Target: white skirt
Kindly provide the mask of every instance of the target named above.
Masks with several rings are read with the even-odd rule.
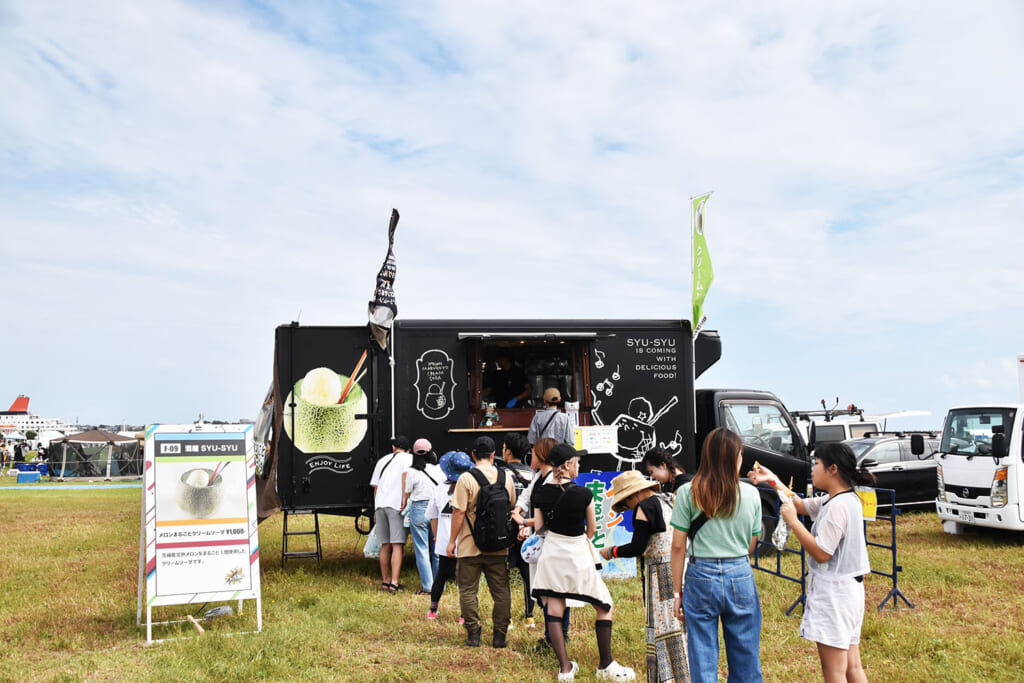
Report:
[[[864,585],[852,578],[836,579],[811,572],[808,576],[807,590],[803,616],[800,627],[800,636],[808,640],[835,648],[847,650],[850,646],[859,644],[864,615],[865,597]]]
[[[586,535],[566,536],[548,531],[542,552],[531,580],[533,598],[553,597],[589,603],[605,610],[611,610],[613,605],[612,598],[596,566],[596,556]]]

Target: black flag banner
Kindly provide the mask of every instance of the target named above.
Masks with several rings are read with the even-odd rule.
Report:
[[[393,250],[394,242],[394,236],[399,220],[399,212],[393,208],[388,231],[389,245],[386,257],[377,277],[374,299],[369,304],[369,321],[371,332],[382,350],[386,349],[388,333],[397,315],[397,308],[394,290],[394,283],[396,272],[396,263]]]

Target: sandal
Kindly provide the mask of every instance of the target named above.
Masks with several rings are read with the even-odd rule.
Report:
[[[579,666],[575,661],[571,661],[571,670],[568,672],[559,672],[557,678],[558,682],[571,682],[575,680],[575,675],[579,670]]]
[[[399,589],[399,586],[395,584],[388,584],[388,586],[387,591],[391,594],[393,595],[397,593]]]
[[[635,681],[636,677],[633,669],[624,666],[613,660],[608,666],[602,669],[597,669],[596,674],[597,680],[614,681]]]
[[[389,591],[392,584],[391,584],[387,582],[382,582],[380,588],[383,591]]]

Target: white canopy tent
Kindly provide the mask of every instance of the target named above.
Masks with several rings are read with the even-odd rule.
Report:
[[[42,430],[37,436],[37,441],[42,445],[48,447],[50,446],[51,442],[57,442],[65,437],[65,434],[56,430]]]

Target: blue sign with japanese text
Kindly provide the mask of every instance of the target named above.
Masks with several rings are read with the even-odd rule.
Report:
[[[575,480],[576,483],[589,489],[594,495],[597,523],[597,529],[592,541],[595,550],[599,551],[606,547],[628,543],[633,534],[633,512],[615,513],[612,508],[612,501],[614,494],[611,481],[621,472],[591,472],[579,474]],[[603,563],[602,576],[606,578],[631,578],[637,576],[637,563],[635,558],[614,558]]]

